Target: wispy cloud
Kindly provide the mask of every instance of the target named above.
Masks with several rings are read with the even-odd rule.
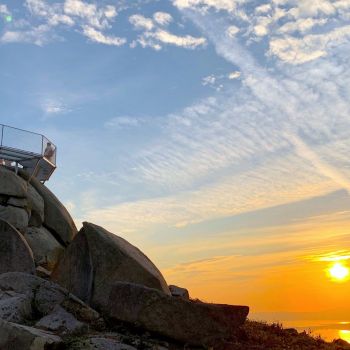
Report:
[[[107,128],[112,128],[121,129],[135,127],[141,126],[145,121],[144,119],[135,117],[125,116],[119,116],[111,119],[106,122],[105,122],[104,126]]]
[[[348,43],[333,38],[329,46],[333,53],[305,64],[293,65],[282,59],[278,64],[267,55],[264,59],[274,69],[265,69],[265,62],[257,64],[254,48],[240,44],[242,39],[225,34],[238,10],[230,9],[227,21],[210,12],[210,6],[203,13],[203,5],[198,12],[193,8],[187,10],[184,2],[181,8],[186,16],[193,21],[214,46],[218,54],[231,63],[240,74],[234,73],[232,77],[240,77],[241,88],[228,88],[196,103],[175,114],[169,115],[162,125],[162,133],[148,146],[128,160],[129,180],[136,179],[148,188],[157,188],[152,198],[145,199],[141,196],[133,201],[87,212],[86,216],[116,230],[126,230],[161,225],[180,227],[216,218],[222,218],[240,213],[300,200],[328,193],[340,188],[349,189],[349,163],[346,150],[350,147],[349,137],[350,123],[349,117],[350,75],[346,65]],[[217,82],[216,76],[209,75],[203,83],[210,84]],[[270,7],[258,10],[262,14],[270,11]],[[277,13],[277,18],[285,14]],[[342,164],[342,171],[337,169]]]
[[[46,120],[54,117],[58,115],[66,113],[70,111],[66,104],[64,104],[61,100],[57,99],[49,98],[44,98],[40,103],[41,108],[44,114],[43,115],[42,120]]]
[[[1,43],[22,42],[31,43],[41,46],[51,41],[64,38],[56,32],[58,28],[71,28],[79,32],[94,42],[109,45],[121,46],[125,43],[127,39],[112,35],[106,34],[105,31],[111,28],[111,25],[117,15],[116,7],[112,5],[99,5],[92,3],[88,3],[81,0],[66,0],[62,2],[49,3],[44,0],[26,0],[25,5],[33,19],[33,24],[29,21],[25,21],[20,29],[16,28],[16,24],[14,24],[5,31],[0,39]]]
[[[105,35],[100,31],[92,27],[88,26],[83,26],[83,34],[91,40],[91,41],[107,45],[120,46],[125,44],[127,39],[114,36]]]
[[[194,37],[190,35],[177,35],[168,31],[165,27],[172,21],[172,17],[170,14],[163,12],[155,12],[152,18],[147,18],[140,14],[135,14],[129,17],[129,22],[133,25],[136,30],[140,30],[143,32],[137,36],[139,37],[131,43],[131,47],[135,48],[138,44],[142,47],[149,47],[160,51],[164,45],[171,45],[191,49],[205,46],[207,42],[204,37]]]

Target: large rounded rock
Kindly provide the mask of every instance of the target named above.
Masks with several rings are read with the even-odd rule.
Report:
[[[52,235],[48,230],[43,227],[38,228],[36,227],[30,227],[25,230],[24,237],[28,243],[32,250],[34,257],[35,262],[37,266],[42,266],[51,271],[57,263],[61,255],[63,254],[64,248]]]
[[[0,274],[2,273],[14,271],[31,273],[35,273],[35,267],[34,263],[33,254],[31,250],[26,241],[20,232],[16,230],[16,228],[7,222],[0,219]]]
[[[16,176],[14,172],[10,170],[3,166],[0,166],[0,194],[5,195],[22,198],[26,197],[27,189],[27,183],[23,179],[18,176]]]
[[[43,331],[35,328],[21,325],[14,323],[4,321],[0,320],[0,349],[7,350],[23,350],[27,349],[30,350],[55,350],[62,349],[63,343],[62,339],[52,333]]]
[[[236,329],[245,322],[250,307],[244,306],[237,306],[218,304],[211,304],[186,300],[169,296],[157,290],[134,284],[118,282],[114,284],[109,297],[109,301],[103,311],[107,315],[113,319],[123,321],[143,328],[147,330],[176,340],[185,343],[196,345],[213,345],[218,340],[227,339],[231,337]]]
[[[66,250],[63,257],[51,275],[53,279],[83,300],[98,308],[105,306],[113,283],[117,281],[124,281],[136,283],[160,290],[162,292],[170,295],[170,292],[162,275],[155,265],[137,248],[122,238],[115,235],[96,225],[84,222],[83,227],[73,241]]]
[[[1,219],[8,222],[13,225],[17,230],[23,231],[28,225],[29,217],[27,212],[25,209],[9,205],[5,206],[0,206],[0,219]]]
[[[72,218],[65,207],[63,205],[51,191],[47,187],[40,183],[37,179],[33,178],[30,183],[41,197],[43,198],[44,204],[44,224],[55,236],[62,244],[67,245],[71,242],[77,231],[76,227]]]
[[[31,214],[29,222],[29,225],[32,226],[40,227],[44,221],[44,201],[43,199],[31,184],[29,184],[28,187],[27,197],[28,201],[28,207],[30,210]]]

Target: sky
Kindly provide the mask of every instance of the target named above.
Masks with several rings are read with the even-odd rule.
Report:
[[[0,123],[42,133],[57,145],[57,169],[47,185],[64,202],[80,229],[82,221],[94,222],[123,237],[143,250],[159,267],[169,283],[187,287],[193,297],[212,302],[250,305],[252,314],[327,318],[339,320],[348,317],[350,280],[335,281],[327,272],[335,261],[350,266],[350,160],[350,77],[349,66],[350,38],[350,0],[146,0],[140,1],[106,0],[96,1],[0,0]]]

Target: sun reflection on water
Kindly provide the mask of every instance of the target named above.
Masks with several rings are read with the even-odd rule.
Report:
[[[350,343],[350,330],[339,330],[339,338],[346,341]]]

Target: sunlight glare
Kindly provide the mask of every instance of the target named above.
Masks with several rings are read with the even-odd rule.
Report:
[[[339,338],[350,343],[350,331],[348,330],[339,330]]]
[[[341,281],[346,279],[346,278],[349,274],[349,268],[348,268],[341,263],[340,262],[336,262],[338,263],[334,263],[329,269],[328,272],[331,278],[335,280]]]

